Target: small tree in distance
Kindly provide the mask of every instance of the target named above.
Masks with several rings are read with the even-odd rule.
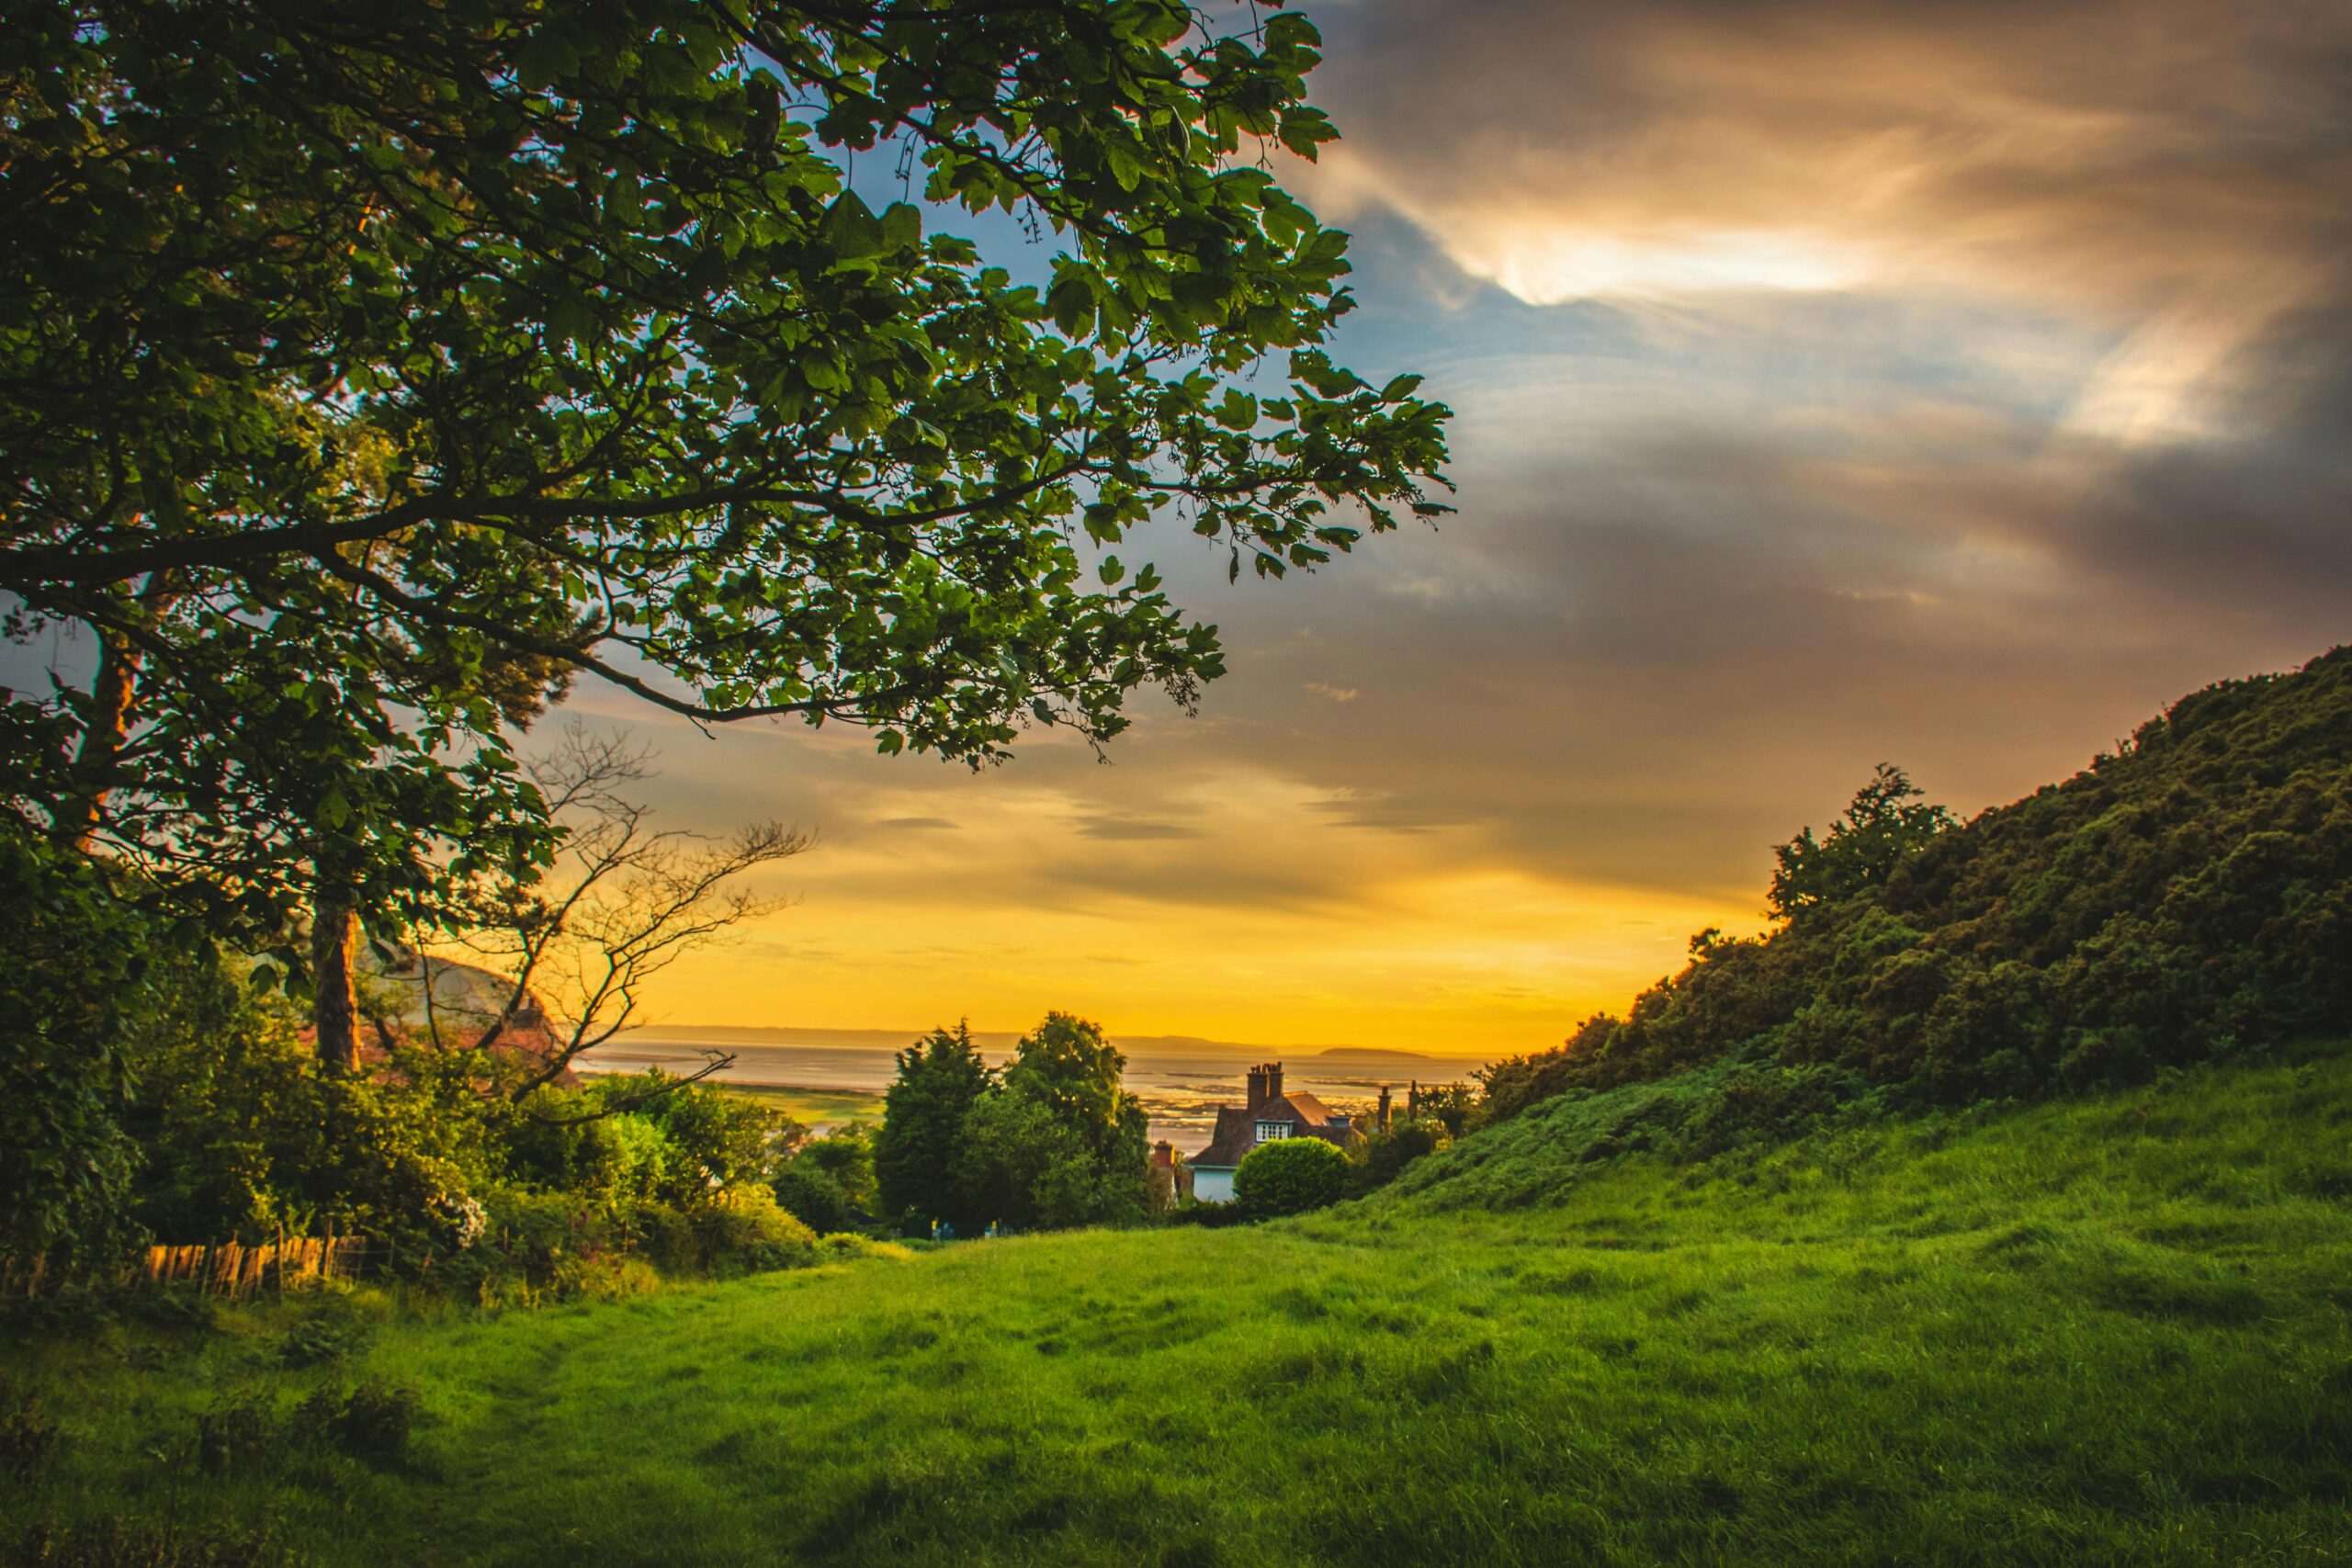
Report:
[[[1349,1174],[1348,1161],[1338,1146],[1310,1136],[1281,1139],[1258,1145],[1243,1160],[1235,1174],[1235,1199],[1244,1211],[1260,1218],[1300,1213],[1328,1206],[1346,1195]]]
[[[1883,885],[1896,866],[1957,821],[1942,805],[1917,804],[1925,795],[1900,767],[1882,762],[1825,836],[1817,840],[1808,825],[1790,842],[1775,847],[1777,866],[1768,896],[1772,914],[1793,921],[1818,908],[1839,903]]]

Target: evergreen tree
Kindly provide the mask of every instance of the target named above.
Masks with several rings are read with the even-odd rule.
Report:
[[[898,1077],[886,1093],[884,1121],[875,1143],[874,1168],[884,1209],[894,1216],[912,1210],[929,1218],[944,1218],[963,1227],[974,1219],[958,1177],[958,1157],[968,1113],[994,1084],[994,1075],[973,1043],[967,1020],[952,1030],[936,1030],[897,1055]]]

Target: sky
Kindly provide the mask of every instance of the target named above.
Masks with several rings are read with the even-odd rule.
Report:
[[[1223,627],[1230,671],[1191,717],[1148,695],[1107,758],[1045,735],[988,772],[876,753],[861,731],[764,726],[706,734],[584,685],[569,708],[656,747],[662,821],[711,831],[776,817],[814,831],[817,846],[763,878],[786,906],[663,976],[650,1012],[670,1024],[917,1029],[960,1016],[995,1031],[1074,1010],[1120,1033],[1498,1054],[1541,1048],[1678,966],[1698,929],[1758,930],[1771,844],[1832,817],[1880,761],[1900,762],[1938,799],[1970,814],[2075,771],[2173,698],[2214,680],[2290,667],[2352,636],[2352,6],[2285,0],[1850,4],[1822,0],[1331,0],[1308,6],[1327,39],[1314,89],[1344,136],[1317,166],[1280,161],[1283,182],[1354,236],[1358,299],[1340,354],[1374,382],[1410,368],[1453,408],[1457,516],[1379,539],[1309,578],[1228,585],[1213,549],[1171,542],[1157,558],[1183,604]]]

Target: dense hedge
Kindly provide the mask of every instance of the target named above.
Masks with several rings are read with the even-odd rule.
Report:
[[[1500,1062],[1485,1077],[1485,1115],[1496,1120],[1567,1090],[1645,1082],[1723,1060],[1829,1069],[1916,1104],[2024,1097],[2136,1077],[2229,1047],[2336,1031],[2352,1012],[2352,649],[2337,649],[2292,674],[2226,682],[2188,696],[2076,777],[1921,840],[1883,875],[1794,911],[1786,925],[1757,940],[1695,939],[1690,966],[1642,994],[1625,1018],[1590,1019],[1560,1049]]]
[[[1330,1205],[1346,1194],[1351,1176],[1346,1157],[1336,1145],[1313,1137],[1284,1138],[1257,1145],[1246,1156],[1234,1174],[1235,1202],[1242,1212],[1254,1217],[1272,1217],[1303,1213]]]

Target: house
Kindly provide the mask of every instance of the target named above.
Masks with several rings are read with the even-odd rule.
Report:
[[[1348,1114],[1332,1112],[1311,1092],[1284,1092],[1283,1064],[1273,1062],[1249,1068],[1247,1104],[1219,1106],[1211,1143],[1188,1161],[1194,1199],[1204,1201],[1230,1201],[1233,1198],[1233,1176],[1244,1158],[1257,1145],[1281,1138],[1306,1136],[1344,1145],[1353,1131]]]

